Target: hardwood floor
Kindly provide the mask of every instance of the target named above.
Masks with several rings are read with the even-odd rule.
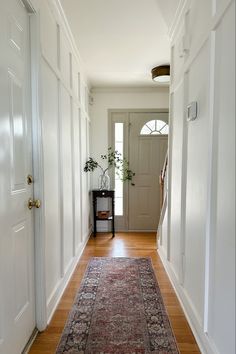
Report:
[[[54,354],[68,315],[74,300],[75,295],[81,281],[88,262],[91,257],[100,257],[104,256],[113,257],[151,257],[156,276],[159,284],[164,301],[171,323],[178,345],[181,354],[195,354],[200,352],[190,328],[169,280],[159,257],[156,251],[156,234],[152,233],[117,233],[113,240],[110,234],[98,234],[96,238],[91,237],[84,251],[79,263],[51,321],[46,330],[37,336],[30,350],[30,354]]]

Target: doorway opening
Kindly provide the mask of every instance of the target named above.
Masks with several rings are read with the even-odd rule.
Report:
[[[159,178],[167,152],[169,127],[168,122],[168,110],[164,109],[152,110],[109,110],[109,146],[118,151],[121,155],[129,160],[131,170],[136,173],[131,183],[124,183],[120,180],[118,175],[113,171],[111,177],[112,181],[112,185],[115,191],[115,208],[116,230],[121,231],[157,231],[160,214],[160,193]]]

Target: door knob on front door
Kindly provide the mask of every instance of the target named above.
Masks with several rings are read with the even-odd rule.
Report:
[[[30,198],[28,201],[28,208],[30,211],[33,207],[37,208],[40,208],[41,204],[41,201],[38,199],[34,200]]]

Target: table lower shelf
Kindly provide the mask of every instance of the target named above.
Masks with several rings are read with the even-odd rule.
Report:
[[[107,218],[102,218],[96,217],[96,220],[99,221],[112,221],[113,219],[113,217],[111,216]]]

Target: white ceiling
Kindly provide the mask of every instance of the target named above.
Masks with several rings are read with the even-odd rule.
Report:
[[[179,0],[60,0],[73,34],[81,56],[86,68],[90,82],[93,87],[122,86],[156,86],[157,84],[152,82],[150,72],[153,67],[162,64],[170,63],[170,47],[168,35],[168,27],[177,7]]]

